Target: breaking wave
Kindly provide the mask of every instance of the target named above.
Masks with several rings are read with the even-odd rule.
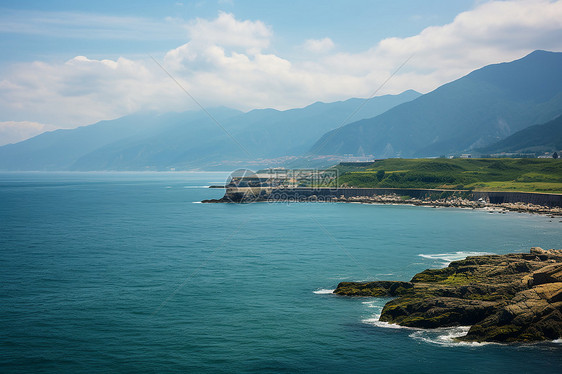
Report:
[[[335,291],[335,289],[319,289],[312,292],[315,294],[333,294],[333,291]]]
[[[470,328],[470,326],[458,326],[454,327],[431,329],[419,329],[409,335],[410,337],[427,343],[445,346],[457,346],[461,345],[470,346],[483,346],[495,343],[465,342],[460,342],[455,339],[466,335]]]
[[[367,318],[362,320],[363,323],[371,325],[378,327],[392,329],[399,329],[414,330],[418,330],[417,328],[407,327],[385,322],[379,320],[380,316],[381,315],[378,315],[371,318]]]
[[[460,251],[452,253],[432,254],[420,254],[417,256],[435,261],[441,261],[444,266],[448,266],[451,262],[464,259],[468,256],[476,256],[489,255],[494,254],[487,252],[465,251]]]
[[[401,325],[380,321],[380,316],[383,306],[374,301],[361,302],[369,308],[376,308],[375,313],[371,317],[363,319],[362,322],[363,323],[381,328],[391,329],[410,330],[409,337],[427,343],[445,346],[457,346],[461,345],[470,346],[480,346],[493,343],[460,342],[454,339],[468,334],[467,333],[471,326],[464,326],[430,329],[425,329],[413,327],[399,326]]]

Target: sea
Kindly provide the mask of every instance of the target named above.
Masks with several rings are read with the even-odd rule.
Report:
[[[340,281],[407,280],[425,268],[439,268],[471,254],[526,252],[532,247],[562,248],[562,219],[521,213],[501,213],[467,209],[339,203],[292,203],[200,204],[200,200],[222,197],[224,190],[207,187],[224,184],[229,172],[111,173],[0,173],[0,373],[178,373],[545,373],[562,371],[562,341],[533,344],[458,344],[453,338],[467,332],[467,327],[431,330],[407,329],[377,321],[386,299],[341,297],[331,294]]]

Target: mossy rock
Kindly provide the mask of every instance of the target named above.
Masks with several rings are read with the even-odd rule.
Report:
[[[465,325],[470,325],[482,320],[496,311],[497,303],[494,302],[456,298],[440,297],[436,298],[432,297],[416,297],[406,296],[389,301],[382,310],[380,320],[386,322],[395,323],[403,326],[425,328],[432,328]]]
[[[562,337],[562,258],[562,252],[554,250],[545,251],[539,248],[534,248],[527,254],[517,254],[476,256],[453,262],[447,267],[442,269],[428,269],[415,275],[410,282],[341,282],[334,293],[352,296],[398,297],[386,303],[381,313],[380,320],[405,326],[423,328],[432,328],[465,325],[472,325],[467,335],[459,339],[467,341],[528,342],[557,339]]]
[[[422,272],[415,275],[411,280],[412,283],[436,283],[441,282],[448,278],[451,275],[456,271],[452,268],[448,267],[441,269],[427,269]]]
[[[409,282],[391,281],[376,281],[372,282],[343,282],[339,283],[334,293],[339,295],[352,296],[369,296],[374,297],[397,296],[403,295],[413,291],[413,284]]]

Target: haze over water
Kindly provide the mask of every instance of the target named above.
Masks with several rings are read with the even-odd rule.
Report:
[[[382,205],[338,204],[193,204],[204,199],[221,197],[223,190],[205,188],[226,181],[227,173],[17,173],[0,175],[0,353],[0,369],[7,372],[260,372],[399,372],[436,373],[554,372],[562,366],[562,347],[559,342],[530,345],[473,345],[453,343],[451,339],[460,329],[428,331],[383,327],[376,320],[386,299],[336,297],[329,292],[342,280],[408,280],[422,269],[446,266],[447,262],[470,254],[522,252],[533,246],[561,248],[562,224],[558,219],[515,213],[501,214],[482,211]]]

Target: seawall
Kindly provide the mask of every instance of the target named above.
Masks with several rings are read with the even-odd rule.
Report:
[[[390,195],[407,196],[411,198],[435,200],[456,197],[474,201],[482,200],[491,204],[520,203],[538,205],[548,207],[562,207],[562,194],[529,193],[517,192],[476,192],[468,190],[419,189],[375,188],[314,188],[300,187],[298,188],[284,188],[267,190],[247,198],[239,190],[232,194],[227,190],[224,199],[209,202],[223,202],[264,201],[301,201],[313,199],[328,201],[334,199],[361,197],[368,197]]]

